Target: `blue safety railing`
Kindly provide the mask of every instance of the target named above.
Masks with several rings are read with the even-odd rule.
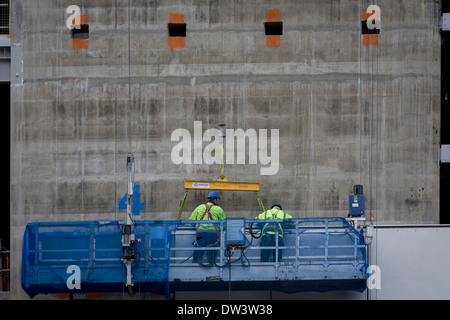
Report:
[[[228,290],[231,283],[233,290],[278,290],[288,292],[346,290],[364,291],[366,287],[367,265],[366,250],[363,233],[355,229],[343,218],[298,218],[287,221],[277,220],[258,220],[239,218],[230,218],[222,221],[135,221],[133,230],[136,240],[137,257],[132,264],[133,287],[134,291],[159,293],[168,296],[170,292],[189,290]],[[122,222],[112,221],[106,222],[90,221],[86,222],[41,222],[28,224],[24,234],[22,254],[22,287],[30,297],[40,294],[67,292],[121,292],[125,290],[126,272],[122,258],[121,228]],[[213,241],[208,247],[197,247],[195,243],[197,223],[209,227],[213,238],[218,234],[218,242]],[[275,235],[273,244],[262,246],[262,234],[269,229]],[[270,260],[265,261],[263,252],[271,253]],[[275,236],[283,232],[283,238]]]

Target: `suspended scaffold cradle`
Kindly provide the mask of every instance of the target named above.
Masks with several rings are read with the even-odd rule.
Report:
[[[291,293],[309,291],[353,290],[361,292],[366,289],[367,269],[366,248],[363,231],[358,231],[343,218],[296,218],[289,220],[257,220],[241,218],[230,218],[220,221],[136,221],[132,232],[136,241],[136,255],[130,267],[134,292],[149,292],[162,294],[169,298],[171,293],[178,291],[214,290],[227,291],[230,287],[234,290],[271,290]],[[81,222],[46,222],[28,223],[23,239],[22,260],[22,287],[31,298],[39,294],[62,293],[115,292],[124,292],[130,280],[125,269],[122,252],[122,233],[125,222],[113,221],[87,221]],[[220,241],[215,247],[193,247],[196,223],[215,223],[220,233]],[[266,224],[283,225],[284,233],[284,246],[260,247],[261,226]],[[197,250],[214,252],[213,258],[202,258],[194,263],[193,253]],[[275,250],[273,261],[261,262],[260,258],[261,250]]]

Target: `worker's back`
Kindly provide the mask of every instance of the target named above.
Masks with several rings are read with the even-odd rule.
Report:
[[[189,220],[223,220],[226,218],[223,210],[221,207],[210,202],[205,203],[207,204],[202,204],[196,207],[190,216]],[[198,226],[198,229],[207,230],[214,229],[214,224],[210,223],[203,223]],[[209,213],[208,210],[206,210],[209,209]]]

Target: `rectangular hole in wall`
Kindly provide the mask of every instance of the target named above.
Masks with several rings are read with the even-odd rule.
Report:
[[[87,25],[83,25],[79,26],[82,28],[78,29],[74,28],[72,30],[72,39],[88,39],[89,37],[89,25],[85,24]]]
[[[172,37],[186,37],[186,24],[184,23],[170,23],[168,24],[169,36]]]
[[[282,35],[283,33],[283,22],[279,21],[280,22],[266,22],[264,23],[265,29],[265,35]]]
[[[369,29],[367,25],[367,21],[363,21],[361,22],[362,26],[362,34],[380,34],[380,29],[375,28]]]

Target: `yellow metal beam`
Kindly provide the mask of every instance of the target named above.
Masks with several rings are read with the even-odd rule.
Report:
[[[260,184],[256,182],[237,182],[229,181],[225,178],[221,179],[220,178],[216,181],[211,181],[189,180],[185,180],[184,187],[187,190],[204,190],[227,191],[245,191],[260,192]]]

